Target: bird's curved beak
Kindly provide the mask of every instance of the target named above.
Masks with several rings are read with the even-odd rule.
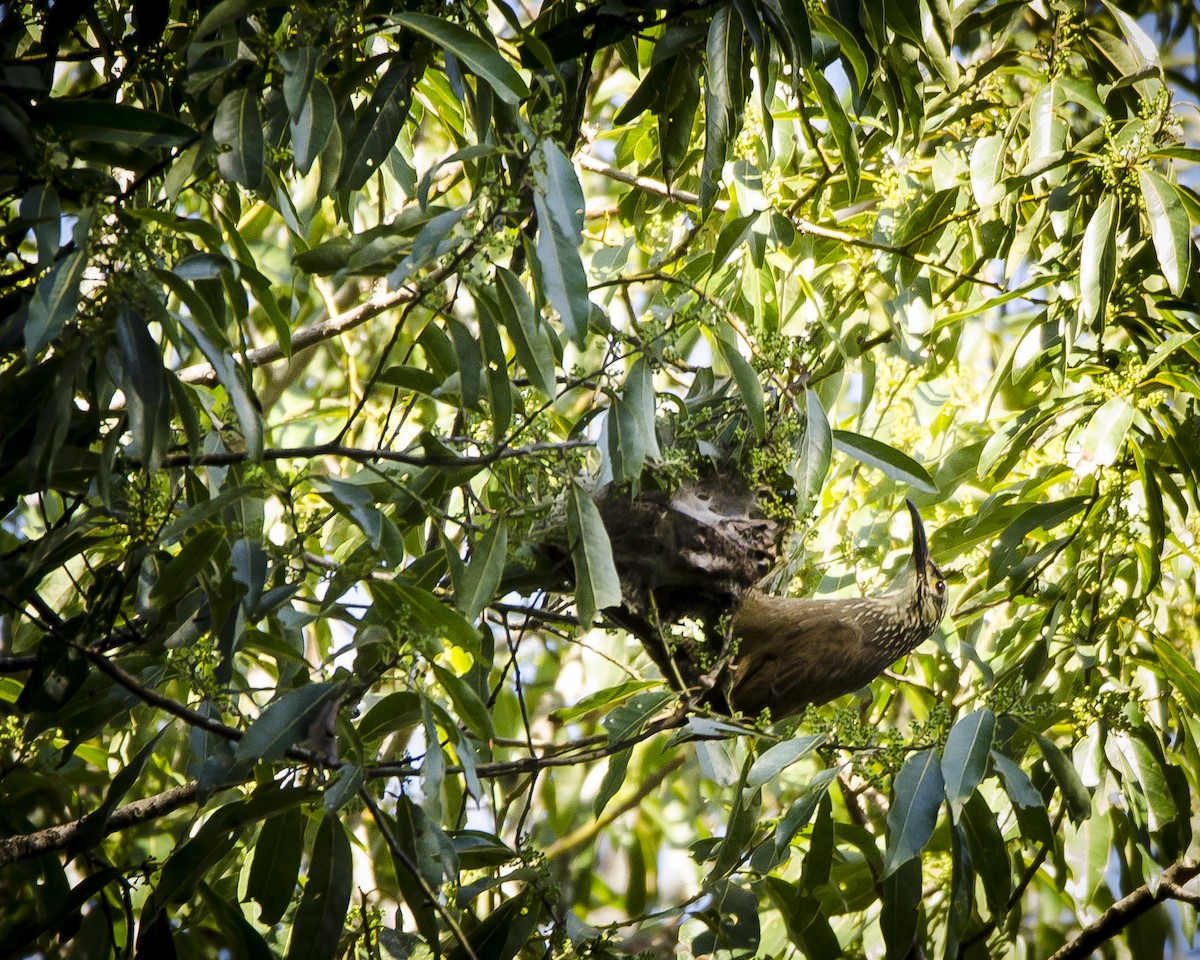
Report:
[[[916,571],[923,576],[927,573],[929,558],[929,550],[927,536],[917,508],[910,498],[905,500],[912,520],[913,532],[913,559]]]

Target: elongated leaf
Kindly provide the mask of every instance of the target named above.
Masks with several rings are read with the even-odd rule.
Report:
[[[217,164],[221,177],[251,190],[256,189],[262,184],[264,172],[264,146],[263,127],[258,105],[259,97],[258,91],[242,87],[226,95],[216,110],[213,126],[213,137],[218,147]]]
[[[937,493],[938,489],[934,481],[924,467],[910,457],[886,443],[850,431],[834,430],[832,434],[834,448],[853,457],[863,463],[882,470],[887,477],[902,483],[907,483],[926,493]]]
[[[1005,137],[999,134],[980,138],[972,149],[970,161],[970,178],[972,190],[975,200],[981,209],[986,209],[998,203],[1006,193],[1003,183]]]
[[[1004,531],[997,539],[989,557],[989,586],[999,582],[1012,568],[1025,537],[1037,529],[1052,530],[1077,514],[1087,506],[1088,498],[1080,496],[1055,502],[1039,504],[1023,511]]]
[[[456,598],[458,607],[468,621],[474,621],[488,604],[493,601],[503,572],[507,554],[508,535],[507,526],[502,518],[498,518],[487,530],[476,546],[470,561],[466,566],[462,587],[462,596]]]
[[[773,745],[755,760],[747,776],[746,786],[752,788],[760,786],[776,778],[783,770],[807,756],[827,738],[823,733],[798,737]]]
[[[32,226],[36,238],[37,252],[37,264],[39,268],[44,268],[52,264],[59,249],[62,230],[60,201],[57,191],[47,183],[32,187],[20,201],[19,210],[21,219]]]
[[[902,960],[911,956],[920,920],[922,893],[922,869],[920,860],[915,858],[899,866],[895,871],[880,882],[881,909],[879,922],[886,946],[886,960]]]
[[[337,954],[338,943],[345,927],[353,880],[352,849],[344,828],[338,819],[327,814],[322,819],[318,829],[303,895],[295,914],[287,960],[332,960]]]
[[[1134,418],[1134,408],[1129,399],[1123,396],[1116,396],[1109,399],[1093,413],[1081,439],[1081,451],[1089,463],[1110,466],[1117,461],[1124,449],[1126,436]]]
[[[737,336],[731,327],[726,326],[719,331],[716,341],[721,356],[728,365],[747,411],[755,435],[760,438],[766,435],[765,399],[762,386],[757,374],[738,348]]]
[[[856,135],[839,97],[821,69],[810,68],[806,73],[818,98],[838,149],[847,182],[848,197],[852,199],[857,195],[860,177],[860,161],[859,148]]]
[[[328,86],[321,79],[314,79],[300,110],[291,123],[294,157],[297,169],[303,174],[307,174],[317,158],[326,147],[336,123],[336,105]]]
[[[1159,259],[1159,266],[1172,292],[1181,297],[1187,284],[1192,246],[1189,219],[1176,188],[1151,170],[1139,169],[1139,179],[1154,246]]]
[[[576,579],[575,594],[580,623],[589,627],[600,610],[620,604],[622,594],[619,580],[613,560],[609,538],[598,510],[587,491],[575,481],[568,490],[568,535]]]
[[[984,893],[989,910],[994,918],[1000,918],[1006,912],[1012,885],[1011,866],[1004,840],[994,814],[980,793],[975,791],[962,807],[959,822],[964,832],[972,860],[984,889]]]
[[[1091,797],[1069,757],[1055,744],[1044,736],[1038,735],[1037,740],[1043,755],[1061,791],[1071,819],[1079,823],[1091,815]]]
[[[186,304],[192,316],[182,312],[174,314],[175,319],[185,330],[213,368],[218,381],[225,390],[234,408],[243,431],[248,456],[253,461],[261,458],[263,446],[263,429],[261,412],[248,387],[242,370],[231,354],[213,340],[197,320],[203,313],[203,301],[191,286],[168,271],[156,269],[155,274]]]
[[[246,731],[235,751],[235,761],[241,769],[261,760],[281,759],[289,748],[309,737],[311,725],[324,705],[338,690],[337,685],[325,683],[307,685],[283,694],[272,701]]]
[[[959,719],[950,731],[942,754],[942,769],[946,795],[953,820],[957,823],[964,805],[986,774],[995,726],[995,716],[989,708],[983,707]]]
[[[159,347],[150,335],[142,318],[127,309],[120,309],[117,314],[116,333],[125,375],[124,379],[131,437],[130,452],[149,471],[155,471],[165,456],[170,437],[170,390]]]
[[[519,278],[511,270],[501,267],[496,270],[497,280],[496,290],[501,312],[519,360],[536,387],[547,397],[555,396],[557,388],[555,377],[556,369],[555,349],[557,345],[552,329],[539,321],[534,305]]]
[[[1165,637],[1155,636],[1151,641],[1167,679],[1183,699],[1194,716],[1200,716],[1200,674],[1192,662],[1181,654]]]
[[[247,895],[260,904],[259,921],[268,926],[278,923],[289,905],[295,888],[303,850],[304,820],[300,807],[296,806],[268,818],[264,824],[254,847],[254,853],[247,885]]]
[[[77,249],[63,257],[46,276],[39,281],[28,308],[28,315],[24,328],[26,355],[31,360],[38,356],[59,334],[67,322],[74,317],[79,301],[81,284],[88,260],[86,250]]]
[[[413,87],[423,69],[423,62],[412,58],[398,55],[393,57],[369,100],[358,113],[345,148],[345,161],[342,166],[341,185],[348,190],[361,190],[370,177],[377,172],[393,148],[411,108]]]
[[[1080,280],[1081,309],[1084,322],[1091,323],[1102,322],[1115,279],[1116,267],[1116,199],[1109,193],[1101,199],[1087,225],[1081,247]]]
[[[941,768],[935,751],[927,749],[912,754],[904,763],[893,784],[894,799],[888,814],[888,843],[882,879],[888,877],[907,862],[919,856],[932,835],[936,823],[938,811],[944,799],[945,789]]]
[[[805,420],[804,431],[797,449],[797,458],[793,472],[796,483],[797,514],[805,514],[817,502],[830,465],[832,452],[832,434],[826,413],[816,392],[809,387],[805,392]]]
[[[495,48],[476,35],[455,24],[426,14],[406,12],[392,15],[394,20],[428,37],[448,50],[475,74],[486,81],[501,100],[514,106],[529,95],[529,88],[521,76]]]
[[[586,275],[579,252],[581,237],[582,193],[570,162],[556,145],[547,140],[541,146],[538,156],[540,161],[534,165],[534,202],[538,220],[537,250],[542,284],[550,304],[558,313],[571,339],[582,348],[586,339],[591,306]]]
[[[78,830],[73,833],[67,848],[68,858],[93,847],[105,835],[105,827],[118,804],[134,785],[166,730],[165,726],[143,746],[133,758],[114,776],[102,802],[98,808],[82,820]]]
[[[741,19],[732,4],[719,6],[711,21],[706,48],[707,64],[705,91],[705,111],[706,125],[704,155],[701,177],[700,202],[702,207],[709,207],[716,198],[717,186],[725,161],[728,145],[740,129],[740,116],[746,98],[743,47],[745,30]]]

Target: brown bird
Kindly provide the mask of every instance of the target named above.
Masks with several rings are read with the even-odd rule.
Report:
[[[947,602],[947,587],[943,572],[930,558],[927,538],[916,506],[906,501],[913,523],[913,553],[911,562],[889,591],[866,598],[820,600],[770,596],[757,591],[748,592],[732,623],[733,635],[740,640],[733,665],[729,701],[734,710],[752,717],[769,708],[775,720],[801,712],[808,704],[819,704],[864,687],[888,666],[931,635],[943,617]]]

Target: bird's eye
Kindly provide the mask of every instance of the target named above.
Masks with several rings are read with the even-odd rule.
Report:
[[[945,594],[947,585],[944,579],[938,579],[935,586],[936,592],[940,595]]]

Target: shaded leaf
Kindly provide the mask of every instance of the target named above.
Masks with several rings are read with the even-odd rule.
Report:
[[[461,61],[467,68],[486,81],[501,100],[514,106],[529,95],[529,88],[521,76],[495,48],[476,35],[455,24],[423,13],[405,12],[392,15],[394,20],[419,32],[445,48]]]
[[[620,584],[613,560],[610,542],[598,509],[588,493],[579,483],[573,482],[568,492],[568,534],[571,556],[576,576],[575,595],[580,624],[590,626],[599,611],[607,607],[620,605],[622,595]]]
[[[945,789],[940,763],[935,751],[927,749],[909,755],[895,779],[893,785],[894,800],[888,814],[888,842],[882,879],[885,879],[906,863],[920,855],[933,833],[939,809],[944,799]]]
[[[217,155],[217,167],[223,178],[251,190],[258,189],[262,184],[264,173],[264,147],[263,126],[259,110],[259,92],[248,88],[241,88],[226,95],[216,110],[213,126],[213,137],[220,151]]]
[[[995,726],[995,716],[989,708],[983,707],[957,720],[948,735],[942,756],[942,769],[946,795],[953,820],[957,822],[963,806],[986,775]]]
[[[1116,199],[1110,194],[1106,194],[1100,201],[1090,219],[1084,234],[1081,248],[1079,273],[1082,317],[1085,322],[1096,323],[1102,322],[1115,279],[1116,271]]]
[[[332,960],[337,954],[338,944],[345,926],[353,879],[353,869],[350,842],[342,823],[327,813],[322,819],[318,828],[303,894],[295,914],[286,960]]]

